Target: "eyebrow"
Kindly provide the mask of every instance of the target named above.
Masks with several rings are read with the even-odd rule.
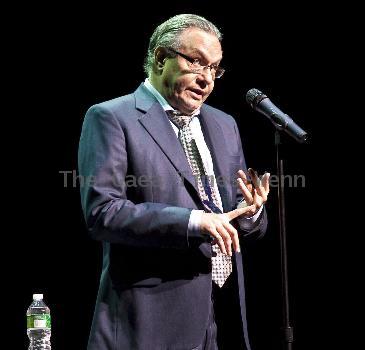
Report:
[[[196,48],[195,48],[191,51],[193,51],[192,54],[196,53],[200,55],[204,60],[206,60],[205,57],[204,53],[200,50]],[[220,59],[210,64],[216,65],[221,61],[223,57],[220,58]]]

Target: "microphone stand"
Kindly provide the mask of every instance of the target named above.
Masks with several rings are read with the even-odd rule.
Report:
[[[285,208],[284,187],[284,180],[283,159],[280,159],[280,146],[281,142],[280,137],[280,133],[278,129],[276,129],[275,134],[276,158],[277,173],[279,178],[278,195],[279,219],[280,248],[281,256],[281,276],[282,298],[282,320],[283,324],[282,328],[284,343],[284,349],[288,350],[292,350],[293,336],[293,329],[290,325],[289,310],[289,303],[288,280],[287,257],[286,232]]]
[[[286,229],[285,210],[284,185],[284,178],[283,161],[280,157],[280,131],[284,130],[288,134],[298,142],[303,143],[307,141],[308,134],[296,124],[289,116],[285,114],[272,103],[262,92],[257,89],[250,89],[246,94],[246,100],[252,108],[267,117],[274,125],[276,129],[275,133],[276,161],[277,173],[279,178],[278,195],[279,223],[280,242],[281,264],[282,310],[282,316],[283,324],[282,331],[286,350],[291,350],[293,341],[293,329],[290,325],[289,310],[288,274],[287,263]]]

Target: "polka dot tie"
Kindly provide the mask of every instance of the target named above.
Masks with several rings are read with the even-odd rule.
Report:
[[[219,200],[217,197],[214,185],[215,178],[214,175],[208,176],[200,155],[199,151],[189,125],[193,117],[181,114],[179,111],[172,111],[167,111],[169,119],[179,128],[179,138],[198,187],[200,197],[207,212],[221,213]],[[216,244],[211,247],[215,254],[212,258],[212,280],[221,288],[232,271],[232,262],[231,257],[226,255],[221,252],[217,244]]]

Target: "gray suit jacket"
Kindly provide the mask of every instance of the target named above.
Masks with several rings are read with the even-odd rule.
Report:
[[[187,230],[191,209],[203,209],[195,182],[183,150],[163,109],[142,84],[134,93],[90,107],[85,117],[79,147],[79,173],[85,180],[81,190],[82,206],[90,236],[103,242],[103,268],[88,349],[124,349],[192,349],[200,344],[204,336],[210,311],[211,283],[211,245],[208,237],[198,233],[188,234]],[[235,183],[237,169],[246,169],[240,138],[236,123],[232,117],[207,105],[202,105],[200,119],[205,139],[213,159],[214,169],[222,199],[224,211],[232,210],[242,198]],[[246,345],[249,350],[245,312],[242,260],[241,254],[235,254],[235,267],[237,271],[242,322]],[[266,230],[266,214],[264,210],[256,226],[251,232],[242,232],[242,236],[261,236]]]

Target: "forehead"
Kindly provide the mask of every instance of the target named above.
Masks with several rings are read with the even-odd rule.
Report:
[[[222,50],[221,45],[218,39],[214,34],[206,32],[198,28],[188,28],[181,33],[180,38],[181,48],[185,50],[183,51],[188,54],[197,52],[203,55],[212,62],[220,60],[222,57]]]

